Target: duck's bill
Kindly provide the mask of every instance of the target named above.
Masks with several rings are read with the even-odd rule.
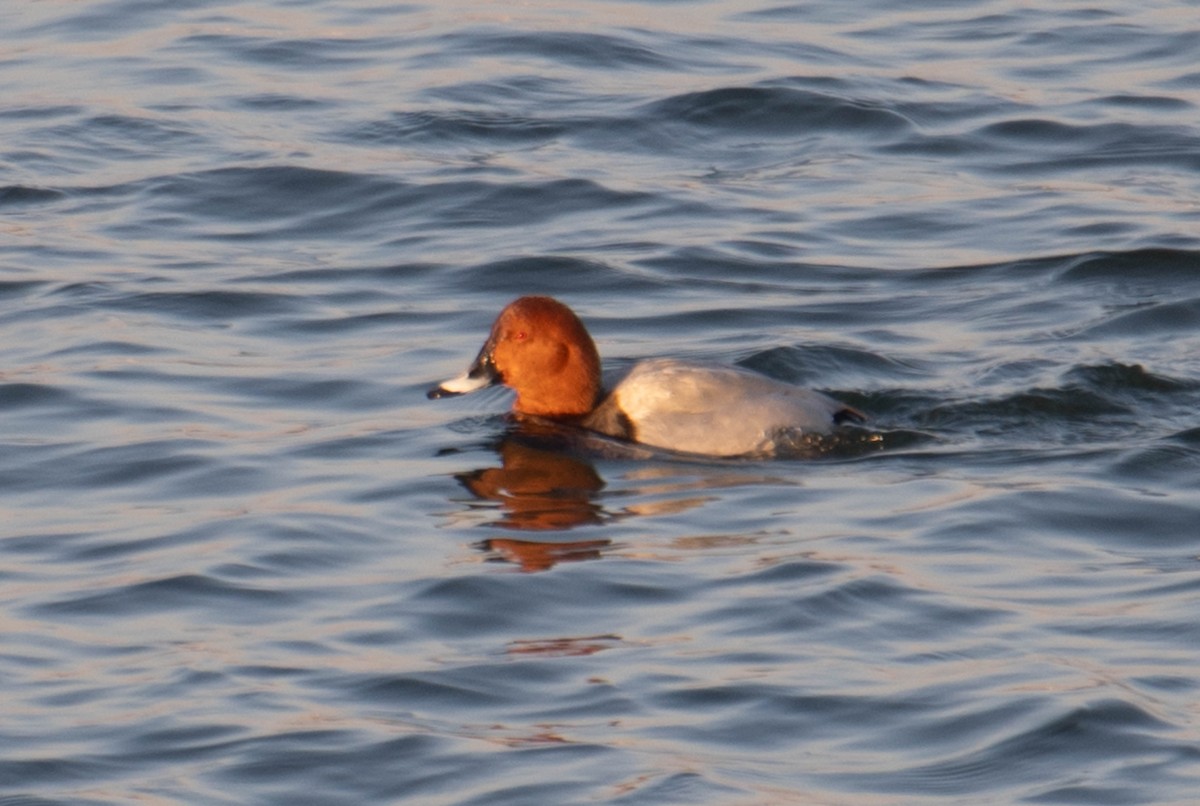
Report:
[[[492,385],[492,381],[485,377],[472,377],[469,372],[444,382],[428,391],[427,395],[428,399],[438,399],[470,393],[486,387]]]
[[[500,382],[500,378],[492,362],[490,353],[484,350],[476,359],[466,373],[455,378],[445,381],[427,392],[427,399],[438,399],[470,393]]]

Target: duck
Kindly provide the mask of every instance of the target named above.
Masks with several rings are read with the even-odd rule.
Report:
[[[720,457],[771,454],[782,440],[828,435],[844,423],[865,422],[865,414],[822,393],[786,383],[744,368],[665,358],[639,360],[610,390],[603,387],[600,355],[585,325],[569,306],[550,296],[523,296],[509,303],[498,315],[479,353],[464,374],[438,384],[427,392],[428,399],[450,398],[502,383],[516,393],[511,411],[519,418],[542,418],[575,426],[624,441],[681,453]]]

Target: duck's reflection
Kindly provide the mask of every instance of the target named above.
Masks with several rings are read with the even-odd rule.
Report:
[[[546,447],[509,435],[496,448],[501,465],[456,475],[459,482],[475,497],[500,504],[500,517],[491,524],[499,528],[533,532],[562,531],[581,526],[602,524],[611,518],[596,498],[604,486],[603,480],[588,461],[554,447]],[[481,541],[480,549],[495,554],[497,559],[514,563],[527,571],[547,570],[559,562],[597,559],[612,541],[605,539],[550,542],[497,537]]]
[[[674,455],[653,453],[641,446],[613,441],[574,428],[522,418],[493,446],[500,463],[454,476],[474,498],[490,503],[487,526],[494,529],[528,533],[562,533],[575,528],[609,525],[620,519],[678,514],[720,501],[724,491],[747,485],[798,485],[796,474],[776,472],[777,466],[726,460],[689,461]],[[559,563],[599,559],[615,550],[614,541],[604,538],[568,541],[546,534],[544,538],[509,535],[488,538],[475,545],[494,561],[514,563],[526,571],[544,571]],[[619,490],[601,495],[607,485],[590,462],[592,457],[625,466],[617,481]],[[619,500],[624,504],[614,510],[612,503]]]
[[[480,469],[455,476],[466,489],[478,498],[500,503],[502,516],[495,526],[528,531],[559,530],[604,522],[604,512],[595,496],[604,486],[604,482],[589,463],[575,456],[536,446],[507,436],[496,449],[502,466]]]
[[[518,565],[523,571],[532,572],[548,570],[561,562],[570,562],[586,560],[599,559],[603,556],[603,550],[611,545],[611,541],[606,539],[583,541],[551,542],[526,541],[507,538],[492,538],[478,543],[480,549],[494,554],[496,559]]]

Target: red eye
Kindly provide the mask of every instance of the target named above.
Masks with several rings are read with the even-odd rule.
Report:
[[[524,341],[527,337],[526,331],[518,331],[513,334],[513,340],[518,341]]]

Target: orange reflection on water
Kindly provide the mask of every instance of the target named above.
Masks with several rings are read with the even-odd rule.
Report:
[[[475,497],[499,503],[504,514],[496,526],[535,531],[564,529],[587,524],[598,524],[605,520],[603,509],[594,498],[605,484],[591,465],[570,455],[539,449],[507,439],[498,449],[501,466],[477,470],[457,476],[459,480]]]
[[[502,559],[519,565],[522,570],[531,572],[548,570],[560,562],[571,562],[601,558],[604,549],[609,548],[612,544],[612,540],[604,539],[552,543],[499,538],[483,541],[482,547],[497,554]]]
[[[592,655],[603,650],[612,648],[622,643],[622,638],[617,635],[603,635],[532,640],[521,639],[510,642],[506,654],[522,655],[562,656],[567,657]]]

